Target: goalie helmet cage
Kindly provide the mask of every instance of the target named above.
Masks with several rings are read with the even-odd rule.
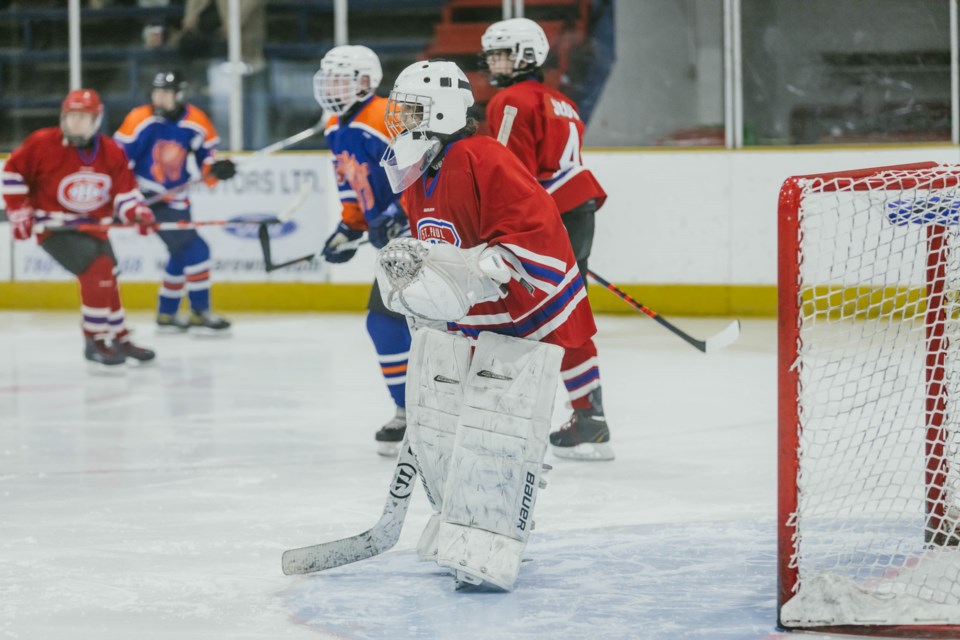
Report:
[[[886,636],[960,637],[960,553],[957,536],[960,490],[960,294],[960,166],[923,163],[788,178],[779,197],[778,338],[778,623],[781,627]]]

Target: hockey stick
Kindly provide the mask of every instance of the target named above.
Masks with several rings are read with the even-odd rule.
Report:
[[[259,238],[264,258],[265,271],[268,273],[280,269],[302,262],[312,261],[318,258],[322,257],[322,250],[315,252],[279,263],[273,263],[269,232],[266,224],[262,224],[259,230]],[[352,250],[370,242],[366,239],[361,239],[356,241],[343,243],[337,247],[341,251]]]
[[[244,162],[285,149],[313,136],[324,129],[324,122],[321,120],[311,127],[253,152],[248,157],[239,159],[237,164]],[[205,180],[207,176],[201,175],[193,178],[185,183],[159,193],[145,199],[145,204],[149,206]]]
[[[285,575],[300,575],[329,569],[372,557],[392,548],[399,538],[416,480],[417,470],[412,450],[404,440],[382,515],[376,524],[370,529],[352,537],[286,551],[282,554],[282,570]]]
[[[728,346],[737,340],[740,334],[740,320],[734,321],[718,333],[703,340],[699,340],[686,333],[668,321],[664,317],[637,301],[628,294],[593,271],[588,269],[589,276],[633,307],[645,314],[702,352],[707,353],[713,353]]]
[[[504,108],[503,118],[497,137],[497,141],[504,146],[506,147],[511,133],[514,120],[518,112],[517,108],[507,104]]]
[[[154,223],[147,226],[154,231],[182,231],[211,226],[222,227],[244,226],[254,224],[261,225],[278,224],[280,220],[270,219],[265,220],[237,221],[226,220],[204,221],[181,221]],[[87,232],[103,230],[126,229],[138,228],[140,225],[136,223],[124,223],[102,224],[91,223],[69,224],[53,222],[55,223],[41,223],[37,225],[36,232],[41,233],[45,231],[55,232],[60,231],[76,231]]]

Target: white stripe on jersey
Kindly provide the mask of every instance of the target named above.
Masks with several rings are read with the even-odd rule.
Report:
[[[506,247],[520,258],[529,260],[533,262],[541,264],[554,270],[563,273],[567,271],[567,266],[565,262],[553,257],[535,253],[525,248],[509,243],[503,243],[502,246]]]

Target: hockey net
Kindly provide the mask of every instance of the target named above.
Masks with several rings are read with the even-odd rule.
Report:
[[[779,209],[779,401],[778,613],[780,625],[789,628],[854,628],[860,633],[925,628],[936,637],[960,637],[960,591],[960,555],[957,526],[960,515],[960,231],[960,166],[927,163],[788,178],[781,189]]]

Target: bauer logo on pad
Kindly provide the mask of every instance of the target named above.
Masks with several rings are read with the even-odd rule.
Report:
[[[500,380],[504,380],[508,381],[513,379],[512,377],[506,376],[492,372],[488,370],[481,370],[476,374],[480,377],[495,379]]]

